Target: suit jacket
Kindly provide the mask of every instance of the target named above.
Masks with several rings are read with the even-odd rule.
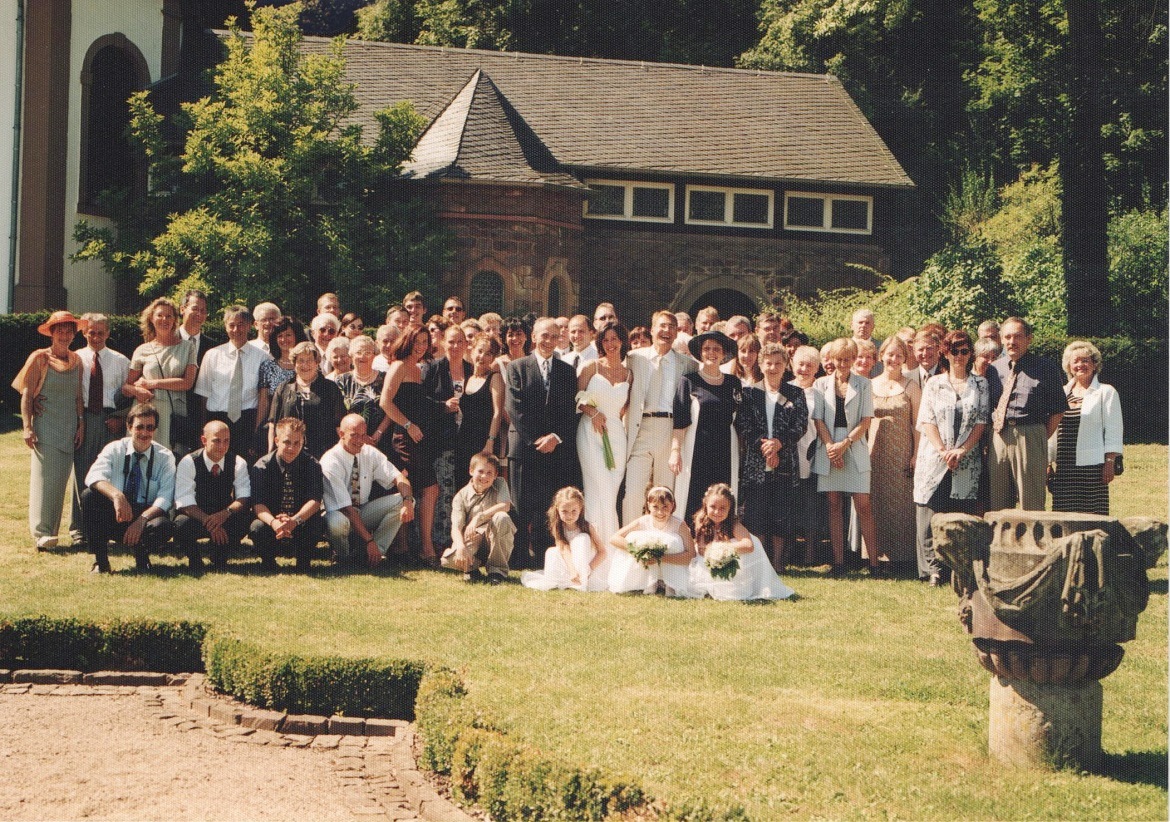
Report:
[[[781,441],[778,471],[791,478],[792,483],[799,479],[798,442],[805,433],[810,412],[807,406],[804,390],[798,386],[785,383],[780,386],[780,394],[789,401],[784,405],[777,403],[770,432],[767,425],[766,392],[760,388],[748,387],[743,390],[743,400],[736,416],[735,427],[743,441],[742,461],[740,467],[742,483],[759,483],[765,480],[766,462],[759,448],[759,440],[775,438]]]
[[[505,403],[509,421],[509,457],[523,460],[538,454],[533,443],[539,438],[550,433],[556,434],[561,440],[553,454],[576,456],[575,448],[577,375],[572,366],[554,357],[550,359],[550,373],[549,388],[546,393],[535,354],[531,354],[507,364],[505,376],[506,387]]]
[[[845,398],[845,413],[848,430],[854,429],[862,418],[874,416],[873,394],[870,379],[851,374]],[[834,429],[837,399],[834,375],[827,375],[816,379],[814,389],[818,395],[816,405],[812,412],[813,418],[823,421],[831,433]],[[846,452],[846,463],[852,463],[852,470],[864,473],[871,470],[867,438],[861,437]],[[817,447],[811,470],[817,474],[829,474],[830,464],[825,448],[822,444]]]
[[[626,416],[627,440],[631,445],[636,438],[641,422],[653,371],[652,358],[656,355],[653,347],[631,350],[627,356],[626,364],[631,370],[631,387],[629,395],[629,406]],[[666,356],[674,362],[674,374],[679,381],[686,374],[696,370],[698,366],[695,360],[672,349]],[[675,386],[669,387],[668,396],[673,398],[677,388],[677,380]]]

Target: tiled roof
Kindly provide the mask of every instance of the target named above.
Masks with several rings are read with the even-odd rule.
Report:
[[[403,176],[421,178],[452,178],[514,183],[541,183],[585,188],[573,176],[560,170],[558,164],[531,129],[501,95],[491,79],[482,70],[477,70],[450,103],[431,123],[416,145],[411,158],[403,169]]]
[[[596,175],[608,171],[811,183],[898,187],[914,185],[835,77],[830,76],[454,49],[350,40],[345,47],[348,78],[354,83],[360,108],[355,117],[371,136],[377,132],[373,112],[406,99],[430,122],[445,112],[478,71],[488,75],[505,108],[511,105],[559,165]],[[331,41],[305,37],[304,50],[324,53]],[[493,126],[475,118],[485,137]]]

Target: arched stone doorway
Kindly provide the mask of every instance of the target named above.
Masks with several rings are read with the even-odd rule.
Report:
[[[689,312],[693,318],[697,311],[708,306],[712,306],[718,311],[720,318],[725,320],[733,315],[743,315],[750,318],[755,316],[759,309],[755,301],[741,292],[733,289],[725,288],[718,288],[706,292],[691,304]]]

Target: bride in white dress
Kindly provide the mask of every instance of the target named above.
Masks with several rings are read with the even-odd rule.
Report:
[[[593,524],[603,541],[607,541],[618,529],[617,501],[619,488],[624,478],[627,452],[626,432],[623,421],[628,402],[631,371],[622,363],[630,347],[624,326],[610,322],[600,333],[597,340],[599,358],[586,364],[579,373],[577,405],[582,412],[576,442],[582,474],[586,519]],[[603,443],[603,433],[607,434],[612,454],[612,468],[607,463]]]
[[[526,571],[521,574],[522,585],[540,590],[571,589],[586,591],[607,591],[609,559],[612,550],[607,550],[594,529],[583,516],[583,501],[581,493],[577,488],[570,486],[558,491],[548,512],[550,533],[554,536],[554,545],[546,550],[543,571]]]
[[[655,486],[648,491],[646,499],[647,513],[620,529],[610,540],[613,556],[609,573],[609,590],[615,593],[636,592],[655,593],[659,580],[664,583],[666,596],[681,597],[696,597],[690,584],[689,567],[695,553],[690,530],[680,518],[674,516],[675,502],[673,493],[665,487]],[[647,569],[626,550],[631,541],[656,540],[666,545],[666,553],[659,562]]]
[[[696,597],[708,596],[716,600],[743,600],[786,599],[794,595],[795,591],[784,584],[774,570],[758,538],[748,532],[735,516],[735,499],[728,485],[721,483],[709,487],[703,498],[702,506],[696,516],[695,542],[697,555],[690,567],[690,583]],[[727,580],[714,578],[705,562],[705,551],[714,542],[728,542],[738,553],[740,567],[732,578]]]

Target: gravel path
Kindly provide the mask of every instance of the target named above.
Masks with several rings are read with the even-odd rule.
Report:
[[[341,782],[328,751],[237,744],[203,733],[182,731],[161,722],[144,709],[142,694],[132,692],[123,695],[63,696],[0,693],[0,820],[88,819],[117,820],[345,820],[359,818],[345,800]]]

